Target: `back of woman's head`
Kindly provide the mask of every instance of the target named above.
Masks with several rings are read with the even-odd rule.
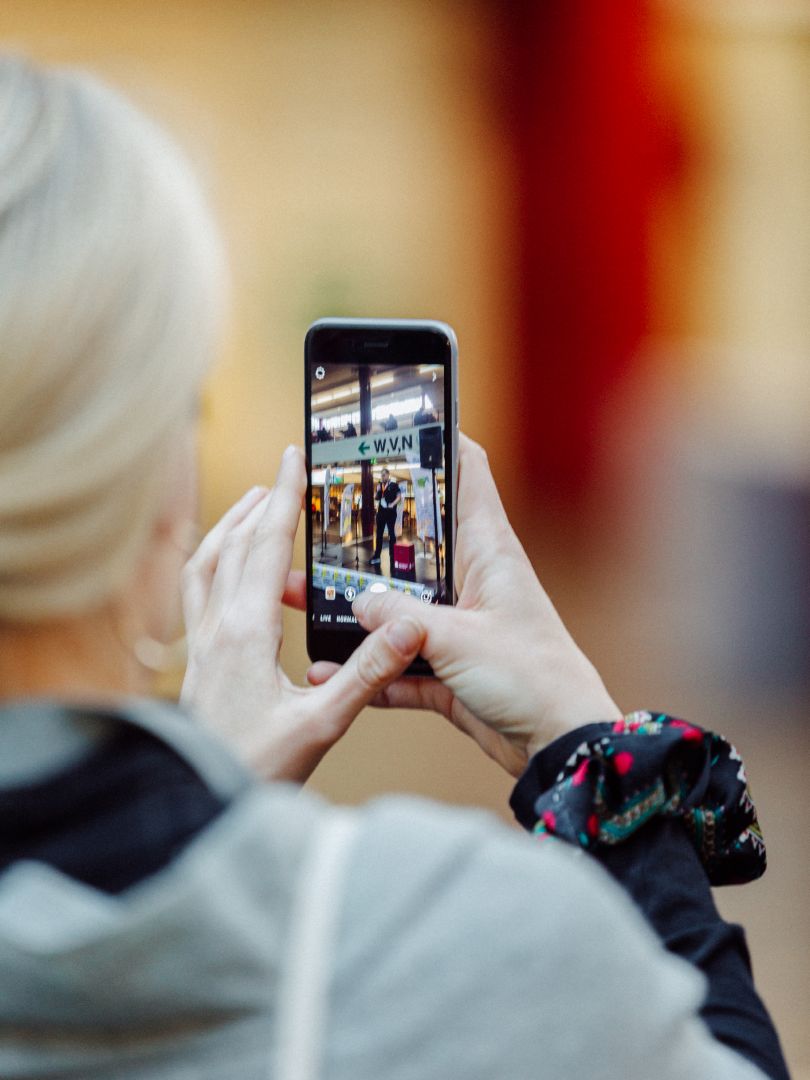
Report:
[[[82,612],[103,603],[127,583],[147,538],[161,499],[166,453],[191,415],[218,335],[223,287],[222,263],[215,231],[191,172],[170,140],[123,99],[86,73],[40,69],[19,56],[0,56],[0,619],[32,620]]]

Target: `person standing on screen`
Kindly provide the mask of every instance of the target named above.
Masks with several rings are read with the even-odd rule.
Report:
[[[397,506],[401,498],[401,492],[398,484],[390,478],[390,471],[384,467],[381,474],[381,479],[376,489],[375,495],[378,505],[376,520],[377,525],[375,550],[369,564],[379,564],[381,560],[381,553],[386,528],[388,532],[390,563],[390,573],[393,574],[394,562],[395,529],[397,514]]]

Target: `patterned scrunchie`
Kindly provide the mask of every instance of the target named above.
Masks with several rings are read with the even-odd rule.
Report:
[[[555,741],[534,757],[515,788],[510,803],[520,823],[539,836],[553,835],[590,850],[623,842],[655,814],[681,818],[713,886],[754,881],[766,871],[765,847],[740,754],[725,738],[668,715],[638,711],[619,721],[587,725]]]

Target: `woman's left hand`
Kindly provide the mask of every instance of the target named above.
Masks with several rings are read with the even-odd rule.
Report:
[[[279,656],[282,639],[282,604],[305,607],[305,574],[290,570],[295,535],[306,489],[305,461],[300,450],[290,446],[283,456],[274,489],[253,488],[212,529],[184,568],[183,601],[189,647],[188,666],[181,693],[181,702],[230,743],[236,752],[266,778],[305,781],[322,757],[347,730],[358,713],[405,670],[420,650],[425,634],[415,620],[406,616],[371,633],[328,683],[315,687],[296,687],[280,667]]]

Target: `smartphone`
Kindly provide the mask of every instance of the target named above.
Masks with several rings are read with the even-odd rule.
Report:
[[[305,339],[305,442],[309,480],[306,505],[307,539],[307,647],[311,659],[345,662],[366,635],[352,613],[352,602],[360,592],[397,590],[426,603],[454,603],[453,564],[455,536],[458,428],[457,341],[452,327],[438,321],[327,318],[311,324]],[[420,656],[408,670],[413,674],[430,673],[430,667]]]

